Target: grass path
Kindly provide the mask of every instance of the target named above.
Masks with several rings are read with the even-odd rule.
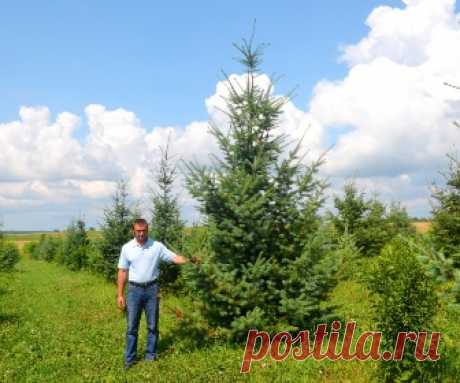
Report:
[[[268,359],[255,365],[250,375],[239,375],[243,347],[219,345],[193,350],[184,349],[180,339],[174,336],[173,329],[177,322],[173,313],[166,308],[182,304],[176,297],[164,297],[160,314],[160,360],[154,363],[140,362],[127,372],[122,369],[125,325],[125,315],[115,308],[115,286],[105,282],[102,278],[83,272],[72,272],[58,265],[22,258],[16,273],[0,275],[0,382],[7,382],[167,382],[233,382],[242,381],[265,382],[367,382],[373,366],[366,363],[352,362],[320,363],[309,360],[302,363],[288,360],[281,363],[271,363]],[[139,352],[145,344],[145,323],[142,317]]]

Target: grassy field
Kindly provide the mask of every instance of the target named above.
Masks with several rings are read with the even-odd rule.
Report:
[[[243,351],[243,346],[211,345],[201,348],[187,348],[187,339],[181,339],[174,330],[180,324],[174,313],[176,308],[182,309],[187,299],[168,296],[162,298],[160,326],[160,359],[154,363],[141,362],[126,372],[122,369],[125,325],[124,315],[115,308],[115,286],[94,275],[84,272],[72,272],[60,266],[23,257],[16,272],[9,274],[0,274],[0,340],[0,382],[71,382],[75,381],[134,382],[144,381],[161,382],[234,382],[239,381],[262,382],[272,381],[295,382],[370,382],[375,362],[317,362],[310,360],[299,362],[288,360],[278,363],[265,360],[261,363],[254,363],[250,374],[244,376],[239,373]],[[366,296],[361,287],[353,283],[338,286],[333,299],[341,301],[346,297],[349,303],[340,309],[343,316],[367,323],[368,312],[364,303]],[[142,321],[139,348],[140,355],[145,339],[145,325]]]
[[[0,382],[221,382],[324,382],[372,382],[377,363],[370,361],[363,362],[327,361],[318,362],[310,359],[300,363],[290,359],[277,363],[267,358],[260,362],[253,363],[252,370],[247,376],[239,373],[244,347],[240,345],[210,344],[204,347],[191,347],[190,338],[181,338],[177,330],[181,327],[181,320],[176,316],[177,309],[187,314],[188,298],[169,295],[161,297],[159,360],[155,362],[140,362],[127,372],[123,368],[123,353],[126,324],[124,314],[117,309],[115,303],[115,287],[99,276],[84,272],[73,272],[59,265],[30,259],[23,255],[15,273],[5,274],[0,273],[0,360]],[[356,321],[361,330],[374,330],[368,292],[363,286],[354,281],[343,281],[337,286],[331,298],[333,304],[337,305],[337,313],[342,318]],[[451,318],[443,318],[445,328],[449,328],[451,341],[460,348],[460,340],[455,334],[460,334],[460,324]],[[138,349],[141,356],[145,341],[145,323],[142,319]],[[19,241],[28,241],[36,238],[15,238]]]
[[[41,236],[45,235],[51,237],[63,237],[65,233],[62,231],[60,232],[40,232],[18,233],[6,233],[4,237],[6,241],[14,241],[21,250],[26,243],[34,241],[39,241]],[[89,239],[93,240],[94,239],[100,238],[100,231],[92,230],[87,232]]]
[[[416,222],[412,222],[412,223],[415,227],[416,231],[420,234],[424,234],[428,232],[431,228],[431,221],[420,221]]]
[[[64,232],[52,232],[54,231],[47,232],[43,231],[45,232],[29,232],[9,233],[5,233],[5,239],[7,240],[18,241],[16,240],[23,241],[38,241],[42,235],[58,237],[64,236]]]

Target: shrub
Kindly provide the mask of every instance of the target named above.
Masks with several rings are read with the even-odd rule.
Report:
[[[85,223],[81,220],[78,220],[71,223],[67,229],[65,235],[63,247],[63,261],[70,270],[79,270],[87,266],[87,249],[89,242],[85,227]]]
[[[390,238],[400,235],[408,237],[413,237],[416,232],[414,225],[412,225],[411,220],[405,208],[399,203],[394,203],[393,201],[387,209],[386,216],[386,225]]]
[[[404,331],[408,332],[412,331],[417,332],[434,330],[432,321],[439,307],[439,302],[433,281],[425,272],[414,251],[400,238],[396,238],[387,246],[383,250],[381,255],[375,259],[366,278],[369,288],[374,294],[373,306],[375,310],[375,319],[379,329],[383,335],[382,347],[386,350],[394,350],[398,333]],[[415,347],[414,342],[407,342],[402,361],[390,361],[381,363],[378,371],[382,380],[386,382],[405,381],[432,381],[438,379],[440,372],[437,364],[417,362],[414,355]]]
[[[446,257],[442,251],[436,249],[431,236],[419,236],[405,241],[410,248],[415,254],[425,269],[426,274],[430,277],[437,287],[438,296],[442,306],[438,313],[440,325],[439,331],[441,331],[442,339],[440,350],[441,359],[438,363],[442,363],[445,377],[457,377],[460,373],[460,352],[456,346],[455,342],[458,338],[458,318],[460,314],[460,270],[454,266],[453,257]]]
[[[344,185],[344,195],[342,198],[334,197],[334,204],[338,214],[332,217],[332,221],[339,234],[351,234],[357,247],[362,255],[369,257],[378,255],[383,247],[387,243],[398,234],[406,235],[406,236],[415,234],[415,230],[412,226],[408,215],[405,209],[398,204],[394,203],[388,207],[384,204],[375,198],[366,199],[364,192],[359,192],[355,184],[352,182]]]
[[[31,256],[35,259],[39,259],[44,260],[49,262],[54,261],[59,261],[58,256],[59,252],[62,247],[62,239],[57,237],[42,235],[39,241],[36,245],[29,245],[32,251]]]
[[[104,270],[104,259],[99,246],[98,247],[98,243],[94,241],[90,241],[90,242],[87,248],[87,262],[89,270],[96,273],[103,274]]]
[[[32,258],[35,258],[37,254],[36,251],[36,247],[38,246],[38,242],[36,241],[32,241],[24,244],[23,251],[23,253],[27,255]]]
[[[452,258],[456,267],[460,267],[460,161],[450,154],[449,158],[450,160],[448,172],[444,176],[446,180],[446,184],[444,188],[437,188],[432,195],[436,202],[433,209],[432,232],[433,239],[437,249],[442,250],[445,255]]]
[[[14,243],[6,242],[0,243],[0,271],[6,272],[13,270],[14,266],[19,262],[20,256],[19,251],[17,247]]]
[[[336,246],[336,250],[334,251],[338,264],[337,269],[337,277],[342,280],[346,279],[350,279],[354,277],[359,279],[362,272],[363,259],[360,255],[359,249],[357,247],[354,240],[353,236],[347,233],[345,233],[338,238],[338,242]]]

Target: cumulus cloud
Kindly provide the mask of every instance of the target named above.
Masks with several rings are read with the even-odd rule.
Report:
[[[420,65],[429,60],[433,53],[433,44],[440,36],[449,35],[457,28],[457,19],[454,11],[455,7],[455,0],[403,0],[406,6],[404,9],[394,8],[387,6],[381,6],[374,9],[369,16],[366,22],[370,29],[369,34],[358,43],[345,48],[341,59],[351,66],[369,63],[379,57],[385,57],[395,62],[410,66]],[[435,50],[439,48],[435,43]]]
[[[80,181],[78,184],[82,196],[90,198],[103,198],[108,197],[112,195],[116,188],[116,182],[113,181],[97,180],[95,181]]]
[[[460,53],[454,48],[460,44],[460,30],[453,0],[404,0],[405,8],[378,7],[368,16],[367,23],[370,29],[368,35],[355,44],[345,47],[341,59],[350,67],[346,77],[338,81],[321,81],[316,85],[310,105],[310,112],[329,133],[336,134],[336,142],[324,170],[331,177],[366,177],[369,187],[373,184],[376,190],[385,190],[385,185],[391,185],[387,196],[402,197],[404,185],[397,182],[404,173],[414,179],[427,178],[436,179],[436,172],[445,164],[445,154],[454,149],[452,144],[460,141],[460,132],[453,126],[452,121],[460,118],[460,91],[445,86],[445,82],[460,83]],[[423,191],[412,180],[408,185],[418,203],[412,203],[410,198],[406,196],[406,205],[414,211],[427,213],[429,192],[426,182]],[[413,209],[423,199],[425,209]],[[346,132],[340,131],[345,126]]]
[[[3,133],[1,144],[7,149],[0,158],[0,175],[2,183],[0,205],[4,208],[30,205],[32,200],[35,205],[78,204],[85,200],[108,201],[116,186],[116,181],[122,178],[127,179],[130,192],[133,196],[146,202],[146,198],[153,185],[153,175],[160,162],[160,148],[168,144],[176,161],[193,161],[210,166],[213,156],[220,156],[216,139],[210,134],[208,121],[193,121],[183,127],[178,126],[145,128],[133,112],[120,108],[111,111],[102,105],[92,104],[85,108],[83,121],[89,128],[88,134],[79,142],[72,134],[81,126],[80,117],[67,112],[59,114],[53,123],[48,107],[22,107],[19,112],[20,120],[0,125]],[[314,122],[308,113],[299,109],[291,102],[286,102],[277,132],[288,136],[289,140],[296,141],[307,134],[310,148],[313,142],[315,150],[309,154],[319,156],[322,139],[322,130],[318,123]],[[225,113],[226,106],[224,100],[228,95],[228,81],[219,81],[216,86],[215,94],[205,100],[211,123],[216,124],[225,132],[228,128],[228,119]],[[183,187],[184,179],[179,171],[176,191],[189,215],[197,217],[191,211],[194,202]],[[256,79],[259,86],[267,89],[270,85],[270,79],[264,74]],[[230,75],[231,83],[244,85],[247,75]]]
[[[80,143],[72,137],[72,132],[79,126],[79,117],[69,113],[60,113],[55,122],[50,123],[50,113],[47,107],[21,107],[19,112],[20,120],[8,123],[0,124],[0,144],[2,148],[0,155],[0,180],[4,181],[13,180],[44,179],[58,179],[66,177],[78,177],[86,175],[82,161]]]
[[[85,153],[98,164],[104,163],[108,165],[103,170],[113,169],[114,163],[119,171],[130,172],[138,166],[139,156],[142,160],[142,153],[146,150],[145,139],[146,132],[133,112],[128,111],[121,108],[114,110],[107,110],[103,105],[90,105],[85,108],[85,112],[90,130],[85,147]]]

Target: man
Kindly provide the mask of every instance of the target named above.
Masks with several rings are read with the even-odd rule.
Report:
[[[161,262],[173,263],[179,265],[189,262],[186,258],[169,250],[161,243],[148,238],[148,225],[145,219],[139,218],[134,221],[133,228],[134,238],[122,247],[118,265],[118,278],[117,282],[118,292],[117,303],[119,308],[127,310],[127,325],[125,359],[125,368],[129,368],[135,363],[137,346],[139,324],[142,311],[144,309],[147,325],[147,343],[145,353],[145,360],[155,360],[157,356],[156,351],[158,336],[158,318],[159,312],[158,291],[159,267]],[[125,303],[124,290],[128,278],[127,298]]]

